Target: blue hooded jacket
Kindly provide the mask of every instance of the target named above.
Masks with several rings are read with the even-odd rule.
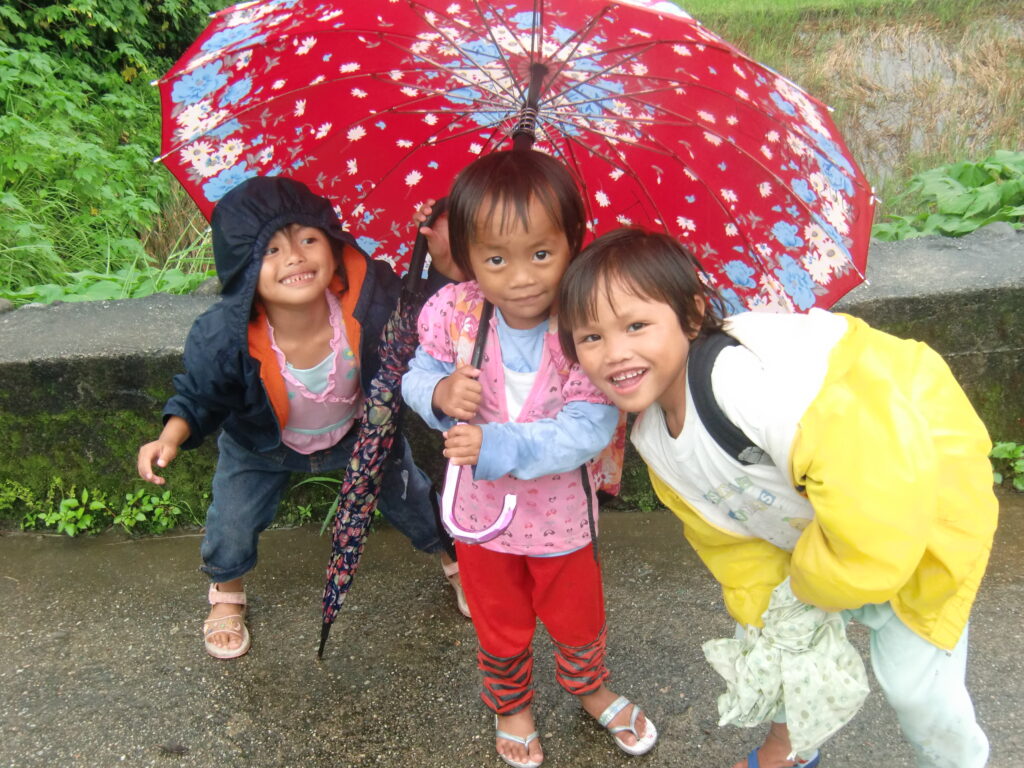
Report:
[[[364,393],[379,367],[378,346],[383,328],[397,303],[401,283],[388,264],[368,258],[342,228],[329,200],[313,193],[302,183],[283,177],[254,177],[237,186],[221,199],[214,210],[211,223],[216,270],[222,285],[221,299],[196,319],[186,339],[184,358],[185,371],[172,379],[176,392],[163,408],[164,423],[173,415],[186,420],[192,433],[181,448],[191,449],[220,427],[245,448],[263,453],[281,445],[281,427],[261,376],[261,362],[250,354],[249,330],[262,258],[269,240],[278,230],[292,223],[321,228],[349,258],[363,258],[367,265],[361,283],[347,288],[359,292],[351,315],[361,328],[359,347],[360,377]]]

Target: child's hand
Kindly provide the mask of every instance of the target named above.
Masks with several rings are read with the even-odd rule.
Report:
[[[458,282],[463,282],[468,278],[455,263],[452,257],[449,244],[448,223],[448,215],[444,213],[437,217],[432,227],[423,225],[418,228],[418,232],[425,236],[433,267],[447,277]],[[435,200],[429,199],[418,208],[413,218],[414,222],[422,225],[430,216]]]
[[[483,434],[479,425],[461,424],[455,426],[443,433],[445,438],[445,448],[443,453],[454,465],[474,465],[478,463]]]
[[[137,462],[138,472],[141,478],[157,485],[162,485],[166,483],[166,479],[154,474],[153,469],[154,462],[160,468],[166,467],[176,457],[178,450],[178,444],[159,439],[142,446],[139,451]]]
[[[435,387],[431,405],[457,421],[468,421],[476,415],[482,396],[482,387],[478,380],[481,371],[467,364],[457,369],[450,375],[441,380]]]
[[[176,456],[180,447],[190,436],[191,430],[187,422],[179,416],[170,416],[167,421],[158,439],[142,446],[139,451],[137,461],[137,469],[141,478],[158,485],[164,485],[167,480],[154,474],[153,469],[154,462],[160,468],[166,467]]]

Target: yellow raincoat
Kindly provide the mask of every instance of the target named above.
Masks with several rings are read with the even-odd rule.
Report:
[[[997,520],[997,502],[993,492],[987,432],[942,358],[923,343],[900,339],[873,329],[857,318],[843,316],[849,328],[831,350],[823,384],[800,419],[790,451],[789,481],[805,493],[815,514],[791,553],[758,538],[743,537],[710,524],[662,479],[650,471],[656,495],[684,522],[685,536],[721,585],[730,615],[742,624],[759,626],[772,590],[788,575],[797,598],[828,611],[856,608],[866,604],[890,602],[896,615],[917,634],[942,649],[952,649],[960,637],[987,564]]]

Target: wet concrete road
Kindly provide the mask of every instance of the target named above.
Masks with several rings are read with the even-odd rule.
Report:
[[[203,577],[196,570],[198,537],[186,536],[132,541],[110,536],[84,540],[14,534],[0,537],[0,766],[19,768],[78,766],[331,766],[428,766],[497,768],[491,719],[478,701],[472,626],[459,615],[435,560],[412,551],[402,536],[385,527],[372,535],[355,586],[334,630],[323,662],[316,662],[321,581],[330,543],[311,529],[269,532],[262,538],[261,561],[249,583],[254,648],[246,658],[221,663],[204,655],[199,638],[205,598]],[[733,632],[714,583],[682,539],[676,520],[664,511],[649,514],[610,512],[602,516],[602,544],[609,612],[609,660],[615,689],[639,700],[659,727],[661,742],[649,757],[628,759],[554,682],[550,645],[541,632],[536,646],[537,716],[549,766],[728,767],[760,739],[763,732],[717,727],[716,698],[722,687],[700,652],[701,641]],[[1001,525],[993,558],[973,615],[969,680],[982,724],[992,741],[992,767],[1017,766],[1023,747],[1024,705],[1024,495],[1003,496]],[[910,768],[910,755],[876,686],[861,714],[825,747],[823,766]],[[866,633],[855,627],[851,637],[863,649]]]

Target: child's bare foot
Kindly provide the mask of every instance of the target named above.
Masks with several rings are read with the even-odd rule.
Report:
[[[636,755],[643,754],[653,748],[657,738],[657,732],[654,726],[636,705],[611,691],[607,686],[603,685],[593,693],[579,696],[584,709],[612,734],[619,747],[628,753]]]
[[[788,727],[783,723],[773,723],[763,744],[757,751],[757,768],[786,768],[803,765],[799,761],[787,759],[791,749],[791,743],[788,734]],[[732,768],[754,768],[746,758],[735,764]]]
[[[532,705],[511,715],[496,715],[496,751],[505,762],[517,768],[536,768],[543,762],[543,751],[539,741],[532,712]]]
[[[211,584],[209,598],[211,609],[204,624],[204,642],[207,652],[216,658],[225,659],[235,658],[247,652],[250,645],[250,637],[244,621],[246,601],[241,577],[230,581],[218,584]]]

